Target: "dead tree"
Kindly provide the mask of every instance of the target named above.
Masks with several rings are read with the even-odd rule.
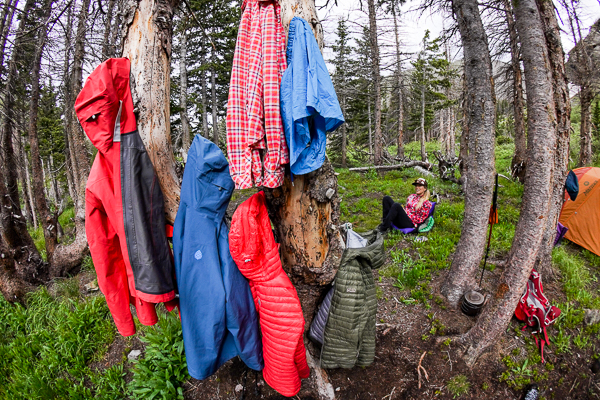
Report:
[[[467,134],[468,138],[465,144],[468,154],[461,158],[466,170],[464,176],[465,209],[460,240],[457,245],[449,274],[442,291],[452,306],[456,306],[464,291],[477,286],[475,276],[484,251],[489,211],[491,205],[494,174],[494,155],[495,103],[491,61],[487,39],[476,0],[454,0],[452,6],[458,22],[464,54],[465,96],[464,103],[466,121],[463,121],[463,134]]]
[[[383,141],[381,123],[381,86],[380,63],[380,57],[378,40],[376,7],[375,0],[367,0],[369,19],[369,33],[371,56],[371,71],[374,88],[374,99],[375,105],[374,116],[375,120],[374,141],[374,161],[375,165],[379,165],[382,163],[383,153]]]
[[[515,17],[521,43],[521,49],[524,61],[527,98],[529,148],[523,200],[512,246],[496,291],[475,325],[463,337],[463,341],[468,347],[464,359],[469,366],[474,365],[479,355],[505,331],[532,270],[542,243],[543,235],[551,205],[556,143],[556,118],[553,94],[553,82],[545,36],[540,15],[535,0],[520,0],[516,7]]]
[[[165,214],[168,222],[173,224],[179,203],[180,184],[176,171],[171,139],[169,101],[170,103],[170,77],[173,27],[172,22],[176,1],[159,0],[155,1],[142,0],[126,2],[124,13],[124,40],[122,55],[131,61],[131,88],[137,122],[137,128],[158,176],[165,202]]]

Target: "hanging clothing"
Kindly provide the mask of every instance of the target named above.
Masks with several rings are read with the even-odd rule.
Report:
[[[254,185],[272,188],[282,185],[284,177],[283,164],[289,163],[289,151],[286,143],[281,120],[279,97],[280,82],[286,66],[285,55],[285,33],[281,24],[280,6],[277,1],[244,0],[242,4],[242,16],[238,34],[233,62],[227,110],[227,145],[231,176],[237,189],[246,189]]]
[[[167,241],[163,195],[152,164],[137,130],[130,88],[130,61],[125,58],[107,60],[98,66],[88,78],[75,103],[76,114],[88,138],[98,150],[87,181],[86,190],[86,233],[91,254],[97,274],[99,288],[106,297],[107,304],[120,333],[126,337],[135,334],[134,321],[130,311],[130,303],[134,304],[139,321],[145,325],[152,325],[158,322],[154,303],[173,301],[175,297],[174,269],[170,247]]]
[[[320,365],[324,368],[351,368],[355,366],[368,366],[374,361],[375,351],[377,300],[376,288],[372,270],[381,267],[385,260],[383,237],[379,231],[372,231],[361,235],[368,240],[366,247],[345,249],[335,279],[334,291],[327,321],[324,331]]]
[[[181,200],[174,226],[173,244],[185,351],[189,373],[192,377],[202,380],[213,374],[226,361],[238,355],[252,369],[260,371],[263,367],[262,347],[257,315],[249,285],[236,266],[229,251],[228,228],[224,218],[234,187],[228,168],[228,162],[217,145],[197,134],[189,150],[181,190]]]
[[[255,194],[238,207],[232,219],[230,235],[231,253],[242,274],[250,280],[250,285],[255,304],[259,312],[265,364],[263,377],[270,386],[284,396],[293,397],[300,391],[301,379],[309,377],[310,372],[306,359],[306,352],[303,340],[304,320],[300,303],[295,289],[281,266],[279,251],[279,245],[275,242],[265,202],[264,191]]]
[[[319,168],[324,163],[326,146],[326,132],[334,131],[345,121],[326,65],[310,25],[302,18],[294,17],[290,23],[287,50],[288,67],[283,76],[281,87],[281,111],[285,132],[286,141],[290,150],[290,164],[291,172],[296,175],[306,174]]]

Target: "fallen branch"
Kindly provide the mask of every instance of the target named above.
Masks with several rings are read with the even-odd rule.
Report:
[[[421,372],[420,370],[422,369],[425,375],[426,380],[428,381],[428,374],[424,367],[422,365],[422,361],[425,355],[426,355],[426,351],[425,351],[420,358],[419,363],[417,368],[418,376],[418,387],[420,390],[421,386]]]
[[[429,170],[432,168],[432,164],[426,162],[413,160],[414,161],[409,161],[404,163],[391,165],[373,166],[364,167],[350,168],[349,171],[366,172],[373,169],[379,171],[387,171],[412,167],[419,166]]]

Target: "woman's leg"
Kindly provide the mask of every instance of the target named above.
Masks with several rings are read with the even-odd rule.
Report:
[[[382,210],[383,212],[382,219],[385,220],[391,208],[394,203],[393,199],[389,196],[384,196],[383,200],[382,201]]]
[[[393,223],[395,227],[402,229],[405,228],[414,228],[414,225],[400,204],[394,203],[391,207],[386,217],[383,222],[382,227],[383,230],[387,230],[391,228],[391,224]]]

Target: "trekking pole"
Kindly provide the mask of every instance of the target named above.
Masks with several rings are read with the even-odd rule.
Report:
[[[479,285],[481,287],[483,277],[488,257],[491,241],[493,226],[498,222],[497,207],[498,185],[498,173],[495,176],[495,184],[492,204],[489,217],[489,221],[490,226],[488,240],[485,257],[484,259],[484,263],[480,280]]]

